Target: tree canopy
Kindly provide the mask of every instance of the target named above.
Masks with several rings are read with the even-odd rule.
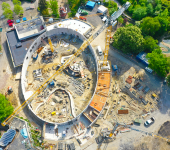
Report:
[[[161,25],[158,19],[150,17],[145,17],[147,18],[143,18],[141,23],[140,26],[141,29],[144,35],[147,35],[154,36],[156,32],[160,29]]]
[[[0,94],[0,121],[4,121],[6,117],[7,117],[12,113],[14,109],[12,105],[10,103],[6,98],[4,95]]]
[[[150,36],[146,36],[145,38],[144,45],[144,51],[148,53],[152,52],[153,50],[159,48],[158,44],[157,46],[158,41],[156,40],[154,40],[154,38]]]
[[[59,17],[58,8],[58,4],[57,0],[51,0],[47,3],[48,5],[48,6],[56,17]]]
[[[169,70],[168,62],[166,56],[163,55],[160,49],[156,49],[151,52],[153,53],[148,53],[147,56],[149,64],[149,67],[155,71],[159,76],[164,77],[168,74],[167,73]]]
[[[147,15],[147,11],[146,7],[136,6],[133,11],[132,19],[133,18],[136,20],[140,20],[146,16]]]
[[[122,24],[124,21],[124,20],[121,15],[120,17],[118,17],[117,21],[118,19],[118,23]]]
[[[118,29],[117,30],[113,36],[114,41],[113,46],[117,48],[118,49],[119,49],[125,53],[132,53],[137,54],[142,51],[143,51],[144,38],[143,37],[141,33],[141,30],[136,26],[129,26],[125,27],[122,27]]]
[[[152,16],[154,11],[152,3],[149,3],[147,6],[147,14],[150,16]]]
[[[0,5],[2,5],[2,10],[8,9],[12,8],[9,6],[11,5],[5,2],[4,2]]]
[[[46,0],[39,0],[39,5],[38,3],[40,10],[41,13],[47,9],[48,7]]]
[[[114,8],[110,8],[109,10],[109,14],[110,16],[118,9]]]
[[[170,84],[170,75],[167,76],[167,82],[169,86]]]
[[[13,0],[13,4],[16,5],[21,5],[21,1],[17,0]]]
[[[20,5],[16,4],[15,6],[14,4],[14,12],[16,15],[23,14],[23,12],[24,12],[22,7]]]
[[[3,15],[6,17],[4,18],[11,19],[13,18],[13,11],[9,9],[6,8],[3,13]]]

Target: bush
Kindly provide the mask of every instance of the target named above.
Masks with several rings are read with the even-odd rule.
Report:
[[[48,9],[46,9],[42,11],[42,15],[49,15],[49,13]]]
[[[0,121],[2,121],[2,123],[5,119],[6,118],[10,115],[11,115],[14,109],[10,102],[9,102],[3,94],[0,94]]]
[[[0,52],[2,49],[0,44],[0,46]]]

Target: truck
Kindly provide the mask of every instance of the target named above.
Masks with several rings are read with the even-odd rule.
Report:
[[[97,51],[99,56],[100,56],[104,53],[103,52],[100,46],[97,46]]]
[[[147,126],[153,123],[154,123],[155,119],[156,118],[152,117],[143,124],[146,126]]]

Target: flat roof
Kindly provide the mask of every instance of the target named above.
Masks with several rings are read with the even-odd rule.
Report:
[[[18,36],[19,39],[21,39],[29,37],[32,35],[39,33],[40,31],[44,29],[44,25],[43,27],[44,23],[43,19],[40,15],[40,17],[30,20],[20,23],[15,25],[16,32]]]
[[[26,48],[28,49],[38,36],[32,37],[23,41],[21,41],[19,40],[17,35],[16,30],[11,30],[13,31],[10,31],[6,33],[8,46],[11,54],[12,60],[15,68],[16,67],[22,65],[26,54],[27,52]],[[18,42],[19,44],[19,41],[22,46],[17,48],[16,45]]]
[[[67,28],[75,30],[80,33],[83,34],[85,34],[90,28],[91,30],[91,26],[88,24],[82,21],[78,20],[74,20],[68,19],[70,20],[66,20],[49,26],[47,26],[47,31],[54,29],[57,24],[58,29],[59,28],[65,27]]]
[[[94,96],[92,102],[91,100],[90,106],[94,108],[100,112],[103,108],[103,107],[105,104],[108,97],[110,86],[111,72],[99,72],[98,77],[98,84],[96,88],[96,92]]]

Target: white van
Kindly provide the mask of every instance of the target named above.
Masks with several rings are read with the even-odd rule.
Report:
[[[103,54],[102,50],[100,46],[97,46],[97,51],[99,56],[101,56]]]

